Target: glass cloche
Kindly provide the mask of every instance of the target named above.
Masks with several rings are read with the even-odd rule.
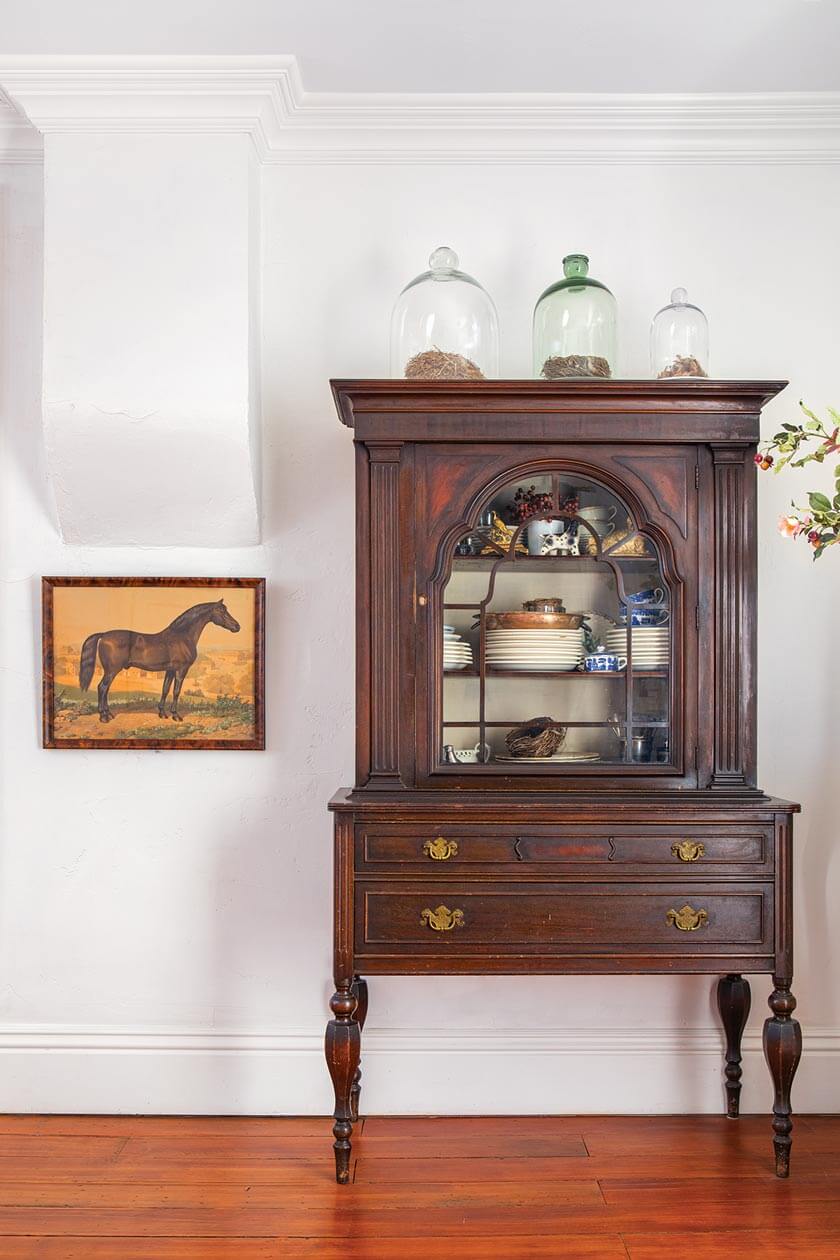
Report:
[[[459,269],[459,256],[447,246],[440,246],[429,257],[429,270],[416,277],[398,296],[391,319],[390,350],[391,376],[415,379],[480,379],[498,376],[499,344],[498,317],[492,300],[484,288],[472,277]]]
[[[588,275],[589,261],[584,254],[572,254],[563,259],[565,278],[552,285],[542,294],[535,308],[533,330],[534,375],[549,380],[572,377],[611,377],[615,369],[617,357],[617,305],[614,296],[606,286]]]
[[[709,336],[707,319],[700,308],[688,302],[686,288],[676,288],[672,291],[670,303],[655,315],[651,328],[651,364],[653,376],[657,378],[690,377],[707,377],[709,373]]]

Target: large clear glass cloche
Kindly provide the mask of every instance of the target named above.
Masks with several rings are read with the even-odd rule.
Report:
[[[492,300],[486,290],[472,277],[459,269],[459,257],[449,246],[440,246],[429,257],[429,269],[412,280],[397,298],[391,321],[390,348],[391,376],[415,379],[480,379],[498,376],[499,344],[498,317]]]
[[[572,377],[611,377],[616,370],[617,350],[617,304],[611,290],[588,274],[589,260],[584,254],[572,254],[563,259],[564,278],[551,286],[540,297],[534,312],[533,335],[534,376],[549,380]]]
[[[676,288],[672,291],[670,303],[655,315],[651,328],[651,364],[653,376],[657,378],[692,377],[702,378],[709,376],[709,335],[707,318],[700,308],[688,302],[686,288]]]

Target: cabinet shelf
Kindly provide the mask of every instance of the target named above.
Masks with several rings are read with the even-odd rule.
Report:
[[[617,721],[577,721],[561,719],[561,724],[570,728],[612,729],[625,725],[622,718]],[[450,720],[441,722],[442,728],[463,729],[478,729],[480,725],[479,720],[469,721]],[[505,720],[486,721],[484,725],[488,728],[501,728],[508,729],[522,723],[521,717]],[[631,726],[650,728],[667,729],[670,724],[666,721],[634,721]]]
[[[514,559],[505,561],[506,565],[515,566],[519,571],[530,572],[542,571],[547,568],[566,570],[573,572],[586,571],[603,562],[597,560],[595,556],[564,557],[556,556],[534,556],[517,554]],[[452,570],[490,570],[500,557],[496,555],[462,556],[455,555],[452,562]],[[659,564],[655,556],[645,557],[610,556],[610,560],[616,560],[629,572],[641,572]]]
[[[554,679],[558,681],[585,680],[612,680],[626,678],[626,671],[609,672],[605,671],[594,672],[576,671],[547,671],[513,670],[487,668],[485,678],[507,678],[530,679],[535,678]],[[667,669],[655,670],[632,670],[632,678],[640,680],[658,678],[667,678],[669,673]],[[446,677],[479,678],[479,672],[477,667],[457,670],[443,670]]]

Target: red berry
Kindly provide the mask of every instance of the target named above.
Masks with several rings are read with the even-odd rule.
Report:
[[[820,540],[820,535],[819,531],[815,530],[811,530],[807,536],[809,542],[813,545],[817,545]]]
[[[754,462],[759,466],[763,464],[764,456],[760,453],[756,453],[754,457]]]

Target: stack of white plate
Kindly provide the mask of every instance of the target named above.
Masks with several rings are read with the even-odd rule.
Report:
[[[632,627],[632,665],[634,670],[655,670],[668,667],[670,655],[670,629],[666,627]],[[623,656],[627,656],[627,628],[619,627],[608,632],[605,643],[607,651]]]
[[[582,628],[577,630],[559,629],[495,629],[487,631],[486,660],[491,668],[528,672],[571,672],[577,668],[584,655],[584,633]]]
[[[445,670],[461,670],[473,664],[473,656],[471,646],[455,630],[451,625],[444,626],[443,658]]]

